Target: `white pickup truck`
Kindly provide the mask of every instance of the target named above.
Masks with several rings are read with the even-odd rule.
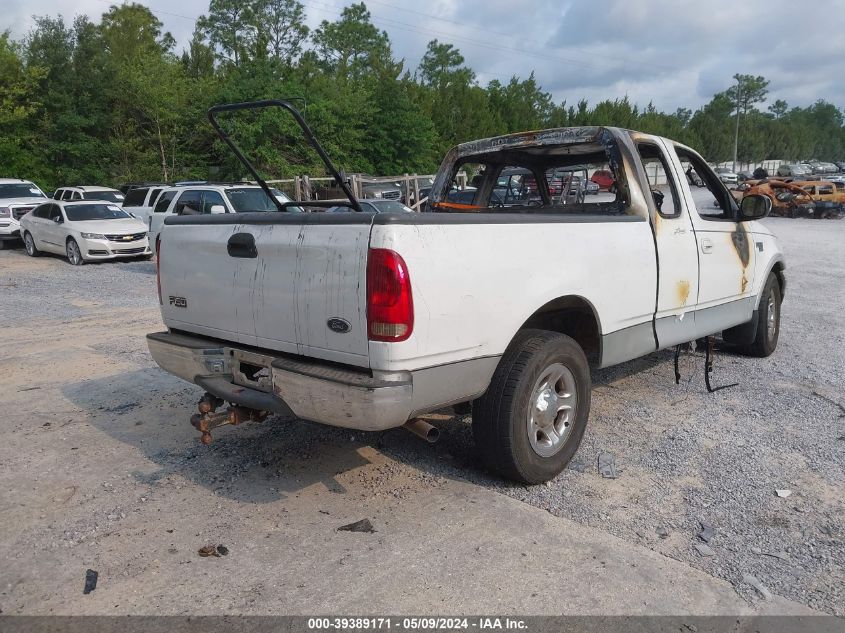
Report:
[[[47,201],[47,197],[39,187],[30,181],[18,179],[0,178],[0,251],[9,243],[21,240],[20,219],[37,206]]]
[[[207,390],[199,418],[210,417],[223,400],[235,405],[226,416],[193,421],[201,431],[274,411],[330,425],[366,430],[397,428],[425,413],[461,403],[471,403],[474,438],[487,464],[505,477],[528,483],[544,482],[561,471],[577,449],[585,429],[591,401],[590,367],[606,367],[718,333],[741,352],[764,358],[777,346],[781,303],[785,285],[783,255],[773,234],[760,221],[771,209],[766,197],[745,197],[740,206],[702,158],[691,149],[666,139],[617,128],[581,127],[516,134],[460,144],[446,155],[434,184],[428,213],[250,213],[167,217],[160,241],[158,280],[162,315],[168,331],[148,335],[149,351],[162,368]],[[546,175],[572,166],[613,171],[615,192],[598,194],[573,205],[550,193]],[[523,199],[513,206],[488,206],[502,169],[527,168]],[[447,196],[460,169],[475,175],[473,203],[450,202]],[[685,176],[690,164],[708,187],[695,197]]]

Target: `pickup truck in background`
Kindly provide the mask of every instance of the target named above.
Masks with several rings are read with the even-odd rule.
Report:
[[[145,224],[149,224],[149,218],[153,210],[156,201],[161,191],[169,186],[166,184],[145,184],[133,186],[128,189],[122,204],[123,208],[137,217],[142,220]]]
[[[432,187],[429,213],[363,213],[349,190],[349,213],[253,213],[168,216],[160,236],[158,286],[166,332],[147,335],[151,354],[162,368],[207,390],[194,423],[208,441],[210,427],[279,412],[330,425],[373,431],[402,426],[425,413],[471,402],[473,436],[487,465],[505,477],[530,484],[546,481],[562,471],[579,446],[591,408],[591,367],[606,367],[717,333],[743,353],[765,358],[776,349],[785,279],[783,255],[773,234],[759,222],[772,208],[769,198],[749,195],[739,203],[696,151],[667,139],[617,128],[581,127],[529,132],[463,143],[447,153]],[[574,165],[612,169],[615,189],[572,202],[570,196],[551,194],[547,175]],[[539,194],[522,206],[490,206],[502,170],[530,170]],[[471,202],[448,199],[460,170],[477,175]],[[685,176],[690,167],[706,182],[705,195],[694,195]],[[228,414],[213,413],[224,400],[233,405]],[[340,184],[343,176],[323,157]]]
[[[33,182],[19,179],[0,178],[0,251],[8,244],[21,239],[20,219],[37,206],[49,200],[44,192]]]
[[[173,215],[192,215],[238,213],[246,211],[261,212],[277,211],[276,207],[260,186],[248,184],[221,184],[208,183],[196,185],[167,187],[163,189],[146,221],[149,228],[149,240],[155,250],[157,238],[166,218]],[[286,203],[291,200],[282,192],[276,189],[271,189],[272,194],[279,202]],[[287,212],[295,212],[297,208],[287,207]]]

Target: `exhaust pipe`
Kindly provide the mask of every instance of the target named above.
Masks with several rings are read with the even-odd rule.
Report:
[[[430,424],[424,420],[419,418],[415,418],[406,422],[403,426],[403,428],[427,442],[432,444],[438,441],[440,433],[439,429]]]

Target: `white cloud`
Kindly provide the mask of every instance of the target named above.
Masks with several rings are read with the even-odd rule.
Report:
[[[763,75],[770,80],[771,99],[783,98],[793,105],[805,105],[824,98],[845,107],[845,87],[840,76],[841,61],[845,58],[845,14],[839,0],[817,0],[809,17],[803,18],[792,0],[710,0],[706,3],[695,0],[606,0],[600,4],[589,0],[524,0],[436,0],[426,3],[410,0],[372,0],[367,4],[378,27],[388,32],[396,55],[414,69],[431,38],[456,44],[484,84],[495,77],[506,82],[513,74],[525,78],[534,70],[539,83],[559,101],[596,100],[626,96],[643,106],[651,100],[658,108],[671,111],[678,107],[697,107],[709,100],[713,93],[728,87],[735,72]],[[32,25],[31,14],[61,14],[68,20],[81,12],[96,20],[109,7],[109,0],[6,0],[0,29],[10,28],[14,36],[22,37]],[[163,0],[150,0],[147,4],[176,38],[180,48],[189,41],[195,18],[207,10],[207,0],[183,0],[177,4]],[[303,0],[311,27],[317,26],[323,19],[334,20],[346,3],[339,0]]]

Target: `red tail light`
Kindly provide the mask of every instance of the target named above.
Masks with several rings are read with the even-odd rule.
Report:
[[[161,237],[157,236],[155,244],[156,262],[156,276],[158,296],[160,305],[163,305],[161,289],[161,280],[160,271],[161,257],[160,242],[160,238]]]
[[[367,266],[367,310],[368,336],[370,340],[396,342],[407,340],[413,331],[413,304],[410,280],[406,264],[399,254],[389,249],[370,249]]]

